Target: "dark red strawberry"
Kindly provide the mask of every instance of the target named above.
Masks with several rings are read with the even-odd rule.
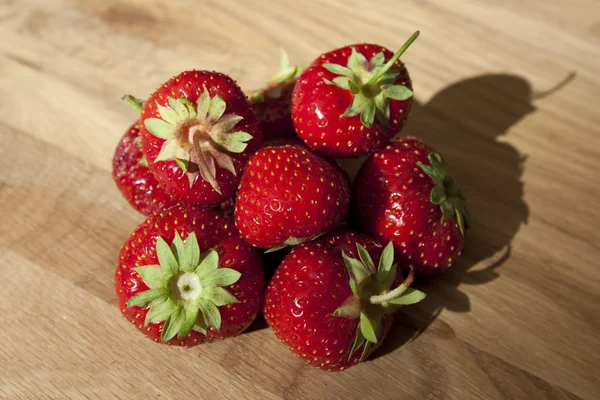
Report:
[[[340,168],[332,162],[319,157],[303,146],[295,145],[280,146],[263,148],[253,155],[249,161],[241,181],[236,201],[235,217],[237,226],[244,238],[257,247],[266,248],[275,248],[302,243],[335,227],[347,213],[349,202],[349,185]]]
[[[354,157],[368,154],[384,147],[392,137],[402,129],[410,111],[412,103],[412,85],[407,70],[399,58],[418,35],[418,31],[394,54],[382,46],[371,44],[360,44],[348,46],[325,53],[315,60],[300,76],[294,90],[292,100],[292,118],[297,133],[308,145],[319,152],[332,157]]]
[[[265,301],[264,314],[278,339],[298,356],[312,366],[329,371],[341,371],[367,358],[383,341],[390,327],[394,312],[403,305],[414,304],[426,296],[420,291],[408,288],[412,280],[412,271],[403,283],[401,273],[393,262],[393,247],[391,242],[385,249],[376,241],[362,234],[347,232],[330,238],[296,246],[284,260],[269,283]]]
[[[364,232],[386,241],[393,241],[398,259],[404,264],[413,266],[417,274],[432,275],[438,274],[446,270],[461,253],[464,239],[464,231],[468,223],[468,214],[461,192],[450,176],[447,168],[439,155],[416,138],[408,137],[393,142],[383,150],[369,157],[360,170],[354,182],[353,191],[353,210],[357,221]]]
[[[191,346],[207,341],[224,338],[241,333],[251,324],[260,309],[264,292],[264,278],[261,259],[257,251],[240,237],[231,219],[223,217],[212,211],[189,205],[177,205],[154,214],[138,227],[124,244],[121,250],[114,283],[118,306],[124,316],[153,341],[174,345]]]
[[[281,68],[279,73],[272,78],[268,85],[264,88],[251,92],[249,96],[253,110],[261,126],[265,141],[271,139],[291,137],[292,138],[297,137],[291,118],[291,100],[292,94],[297,77],[301,70],[299,67],[290,65],[289,57],[286,52],[281,50]]]
[[[263,144],[259,125],[244,94],[234,81],[224,74],[205,71],[186,71],[171,79],[154,92],[143,106],[141,117],[143,149],[151,169],[159,182],[178,200],[201,205],[215,205],[231,197],[235,192],[245,164],[250,155]]]
[[[148,167],[144,156],[141,149],[141,142],[139,122],[135,122],[129,129],[120,140],[117,146],[113,157],[112,170],[113,178],[119,190],[132,207],[143,214],[148,215],[156,210],[168,207],[176,203],[167,193],[152,174]]]

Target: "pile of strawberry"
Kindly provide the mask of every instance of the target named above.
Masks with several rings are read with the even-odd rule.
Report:
[[[410,112],[413,92],[408,72],[399,58],[417,36],[416,32],[397,53],[373,44],[350,45],[321,55],[304,71],[291,66],[283,53],[282,68],[266,88],[246,95],[228,75],[206,71],[185,71],[162,84],[145,102],[128,95],[124,98],[142,115],[119,142],[113,161],[114,178],[119,189],[134,208],[149,216],[131,235],[121,248],[114,284],[120,311],[144,334],[158,343],[190,346],[243,333],[261,310],[280,342],[312,366],[330,371],[343,370],[368,357],[384,340],[398,308],[419,302],[426,294],[409,287],[416,275],[440,275],[460,255],[468,219],[463,198],[440,155],[413,136],[391,140],[402,129]],[[333,158],[368,156],[353,183]],[[282,259],[266,288],[262,252],[280,251]]]

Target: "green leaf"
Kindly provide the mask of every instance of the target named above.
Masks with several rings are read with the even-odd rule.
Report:
[[[413,96],[413,92],[405,86],[399,85],[390,86],[383,90],[385,97],[396,100],[407,100]]]
[[[156,102],[156,106],[159,113],[162,119],[170,124],[174,126],[179,122],[179,118],[180,118],[177,113],[173,109],[165,107]]]
[[[221,326],[221,316],[219,311],[215,304],[208,300],[204,299],[200,299],[199,306],[203,316],[208,325],[212,327],[217,330],[219,330]]]
[[[355,95],[359,93],[361,89],[360,88],[354,81],[350,80],[349,81],[349,90]]]
[[[397,305],[409,305],[417,303],[421,301],[426,297],[425,293],[413,288],[407,288],[402,295],[389,301],[390,304]]]
[[[199,312],[200,312],[198,307],[192,306],[194,307],[188,307],[184,309],[184,314],[185,318],[179,329],[177,334],[178,338],[182,338],[188,335],[196,324],[198,317]]]
[[[394,257],[394,251],[393,242],[390,241],[386,246],[383,251],[379,261],[377,272],[377,280],[381,285],[385,281],[392,268],[393,261]]]
[[[369,101],[366,105],[364,109],[361,113],[361,117],[360,118],[361,122],[365,127],[370,128],[372,125],[374,121],[375,117],[375,110],[376,112],[375,104],[373,101]]]
[[[217,140],[219,135],[223,135],[230,132],[235,126],[239,121],[243,120],[243,117],[238,115],[232,114],[227,114],[220,119],[213,127],[213,132],[220,133],[217,136]]]
[[[373,321],[368,317],[366,313],[362,312],[360,314],[360,322],[359,324],[361,332],[365,339],[373,343],[377,343],[377,335],[375,329],[375,325]]]
[[[362,262],[367,268],[371,274],[376,272],[375,271],[375,267],[372,259],[369,253],[368,252],[361,244],[358,243],[356,244],[359,257]]]
[[[144,282],[150,289],[154,289],[163,288],[167,287],[169,280],[172,276],[171,272],[167,269],[164,268],[159,265],[151,265],[134,268],[134,269],[141,277]]]
[[[443,220],[447,220],[452,218],[455,214],[454,212],[454,208],[448,201],[441,203],[440,206],[443,216]]]
[[[200,280],[205,275],[209,274],[218,268],[219,257],[217,252],[213,249],[211,249],[204,253],[203,252],[203,257],[201,261],[195,271]]]
[[[464,234],[465,226],[463,216],[459,209],[455,207],[455,213],[460,232],[462,233],[460,234],[464,236]]]
[[[249,134],[245,132],[237,131],[239,132],[232,132],[221,136],[218,141],[218,144],[222,146],[229,151],[233,153],[240,153],[244,151],[247,146],[247,142],[254,138]]]
[[[207,298],[211,301],[217,306],[225,306],[223,305],[238,303],[239,301],[236,297],[227,290],[221,287],[215,287],[208,290]]]
[[[360,361],[363,361],[366,357],[368,353],[371,346],[371,343],[367,341],[364,346],[363,349],[360,359]]]
[[[161,341],[166,342],[172,339],[177,333],[180,329],[182,325],[185,320],[185,314],[182,308],[178,307],[174,312],[168,316],[163,326],[161,334]]]
[[[283,246],[279,246],[271,248],[270,248],[264,251],[265,254],[271,253],[277,251],[278,251],[287,247],[289,246],[287,245],[281,245]]]
[[[159,298],[167,295],[168,291],[164,288],[158,288],[156,289],[151,289],[137,293],[137,294],[128,300],[127,306],[130,307],[137,306],[141,307],[145,307],[151,302]]]
[[[179,267],[177,261],[170,248],[168,244],[160,236],[156,242],[156,251],[159,261],[160,265],[168,270],[173,274],[179,273]]]
[[[180,254],[179,264],[181,269],[186,272],[194,272],[198,266],[200,262],[200,251],[199,246],[196,235],[193,231],[187,237],[183,246],[183,250]]]
[[[342,75],[344,76],[351,77],[352,75],[352,71],[348,68],[337,64],[327,63],[326,63],[322,65],[322,66],[329,71],[338,75]]]
[[[147,160],[145,156],[143,156],[139,159],[138,164],[138,165],[148,167],[148,163]]]
[[[226,104],[224,100],[218,95],[212,98],[209,108],[208,113],[208,117],[209,121],[214,122],[218,121],[222,116],[225,110]]]
[[[379,286],[382,291],[389,291],[396,279],[397,275],[397,264],[393,264],[390,268],[390,270],[384,275],[382,274],[380,279],[379,274],[377,279]]]
[[[206,120],[208,113],[211,103],[211,98],[206,86],[203,85],[204,91],[198,99],[197,104],[197,118],[201,120]]]
[[[349,284],[351,288],[352,293],[357,297],[360,297],[360,293],[359,292],[355,281],[353,277],[351,277],[350,281],[349,279]]]
[[[354,295],[350,295],[332,314],[332,316],[341,317],[352,320],[358,318],[360,314],[361,308],[361,302],[359,298]]]
[[[334,78],[331,84],[343,89],[348,90],[350,89],[349,84],[350,86],[350,79],[344,76],[340,76],[335,78]]]
[[[183,111],[182,110],[182,115],[186,115],[188,116],[184,119],[195,119],[197,115],[195,105],[188,99],[184,97],[182,97],[178,99],[178,103],[182,104],[185,108],[185,112]]]
[[[432,190],[431,189],[430,200],[433,204],[439,205],[446,200],[446,194],[443,186],[439,185],[438,186],[434,186]]]
[[[366,57],[361,53],[359,53],[353,46],[351,54],[348,59],[348,64],[347,62],[348,67],[353,73],[357,75],[361,75],[365,69],[365,65],[367,61]]]
[[[236,176],[237,174],[235,167],[233,163],[233,159],[228,155],[224,153],[220,152],[212,152],[211,154],[218,165],[223,168],[230,172],[232,175]]]
[[[289,67],[291,65],[289,56],[286,51],[282,48],[280,48],[280,70],[287,70]]]
[[[349,360],[350,360],[352,356],[359,348],[365,344],[366,340],[363,335],[360,329],[360,323],[357,327],[355,339],[352,347],[349,354],[348,359]]]
[[[241,272],[228,268],[218,268],[202,275],[203,276],[199,277],[202,288],[206,288],[218,286],[221,287],[228,286],[238,281],[241,276]]]
[[[176,132],[176,127],[161,119],[155,118],[149,118],[144,121],[145,128],[153,135],[160,138],[165,139],[171,139],[175,138]]]
[[[347,256],[345,252],[342,252],[342,256],[344,263],[348,270],[351,276],[359,288],[362,282],[370,276],[370,274],[368,270],[360,261],[353,258]]]
[[[168,102],[171,108],[176,116],[176,120],[172,123],[175,124],[180,121],[184,121],[190,118],[189,109],[184,102],[179,99],[176,99],[172,97],[168,97]],[[189,105],[192,103],[188,101]]]
[[[207,329],[208,327],[204,318],[202,314],[200,312],[198,315],[197,321],[195,326],[194,324],[193,330],[201,333],[206,336],[207,334]]]
[[[157,298],[150,303],[150,307],[146,315],[144,326],[146,326],[150,323],[158,323],[166,320],[169,315],[173,313],[177,309],[177,305],[169,296],[165,295],[164,297]]]
[[[154,161],[155,162],[165,161],[170,160],[176,159],[180,148],[179,144],[176,140],[170,139],[164,142],[158,155]]]
[[[173,253],[181,270],[183,270],[181,261],[182,261],[182,257],[184,252],[184,244],[178,231],[176,229],[174,238],[172,243],[171,246],[172,253]],[[186,272],[192,272],[190,271],[186,271],[184,270]]]
[[[383,63],[385,62],[385,57],[383,52],[380,52],[376,54],[370,59],[370,63],[375,66],[379,66],[384,64]]]
[[[189,163],[189,162],[190,161],[177,158],[175,161],[181,169],[185,172],[187,172]]]

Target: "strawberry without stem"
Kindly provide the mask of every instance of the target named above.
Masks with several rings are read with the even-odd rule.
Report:
[[[204,71],[186,71],[168,81],[152,94],[143,106],[141,118],[143,148],[150,167],[159,182],[178,200],[203,205],[215,205],[234,195],[247,159],[263,143],[259,125],[243,92],[231,78],[220,73]],[[128,96],[129,103],[136,103]]]
[[[259,311],[264,293],[264,278],[261,259],[257,252],[239,236],[232,221],[209,210],[189,205],[178,205],[152,215],[134,231],[121,250],[114,283],[119,308],[124,316],[148,337],[158,342],[174,345],[191,346],[210,340],[229,337],[240,333],[250,325]]]
[[[268,285],[264,310],[264,314],[278,339],[289,347],[294,353],[312,366],[329,371],[341,371],[367,358],[383,341],[390,327],[394,313],[400,306],[415,303],[424,298],[424,293],[409,288],[412,275],[404,282],[393,260],[393,248],[391,244],[383,250],[378,242],[362,234],[347,232],[328,238],[295,247],[283,262]]]
[[[468,215],[461,192],[450,176],[447,168],[440,156],[416,138],[408,137],[393,142],[383,150],[369,157],[360,170],[354,182],[353,191],[353,214],[364,232],[384,240],[393,241],[398,259],[407,265],[413,266],[417,274],[435,275],[445,271],[461,253],[464,239],[464,231],[468,223]]]
[[[332,157],[354,157],[368,154],[384,147],[392,136],[401,130],[408,116],[412,103],[412,85],[406,69],[399,57],[418,36],[418,31],[395,54],[383,47],[372,44],[351,45],[323,54],[308,67],[299,77],[292,96],[292,116],[294,125],[299,136],[316,151]]]
[[[157,210],[168,207],[176,203],[167,193],[152,174],[148,167],[142,152],[139,122],[136,122],[131,126],[118,143],[113,157],[112,170],[113,178],[119,190],[132,207],[143,214],[148,215]]]
[[[252,104],[253,110],[260,124],[265,141],[273,139],[284,138],[293,138],[297,137],[291,118],[291,99],[297,76],[301,70],[299,67],[290,65],[289,57],[285,51],[281,50],[281,68],[279,73],[272,78],[268,86],[264,88],[250,93],[249,97]]]
[[[295,145],[284,145],[264,148],[253,155],[249,161],[241,181],[237,197],[235,213],[236,224],[243,237],[255,246],[263,248],[275,248],[302,243],[335,227],[347,213],[349,202],[349,185],[342,171],[337,165],[314,154],[303,146]]]

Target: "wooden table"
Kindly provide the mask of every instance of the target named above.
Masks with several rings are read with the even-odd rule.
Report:
[[[595,0],[525,2],[520,0],[490,1],[316,1],[50,0],[0,0],[0,398],[13,399],[222,399],[600,399],[600,272],[600,181],[600,4]],[[422,35],[403,57],[413,78],[417,101],[405,133],[419,135],[445,155],[468,200],[474,223],[463,259],[441,279],[428,287],[429,298],[417,307],[407,309],[374,359],[340,374],[312,370],[278,343],[270,330],[261,326],[236,338],[189,349],[163,347],[144,338],[118,313],[112,288],[113,272],[120,244],[143,218],[128,207],[111,181],[110,162],[117,140],[136,116],[119,98],[126,91],[146,97],[159,83],[187,68],[214,69],[233,75],[244,89],[257,88],[277,70],[280,46],[286,48],[295,62],[305,65],[323,51],[364,40],[396,48],[417,28]]]

